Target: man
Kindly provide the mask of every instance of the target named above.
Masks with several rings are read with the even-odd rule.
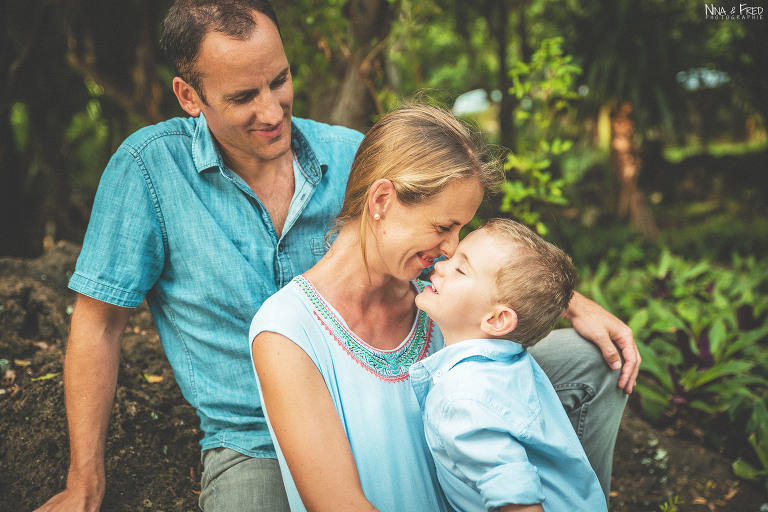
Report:
[[[252,371],[247,335],[250,321],[264,300],[320,259],[325,252],[324,235],[341,206],[351,163],[362,133],[291,117],[293,94],[290,68],[282,46],[277,19],[267,0],[176,0],[163,22],[162,44],[176,74],[172,87],[181,106],[191,117],[174,119],[139,130],[125,141],[110,161],[102,177],[82,251],[69,286],[79,293],[73,315],[65,362],[65,394],[71,449],[67,488],[38,510],[98,511],[106,489],[104,461],[106,433],[115,392],[122,336],[132,310],[146,298],[179,386],[201,419],[203,472],[200,505],[205,510],[287,511],[287,502]],[[574,326],[598,345],[608,363],[619,364],[617,345],[626,359],[618,385],[630,393],[637,375],[639,360],[630,329],[586,298],[571,313]]]
[[[178,0],[166,15],[161,43],[176,73],[172,86],[181,106],[192,118],[172,120],[142,129],[128,138],[111,159],[100,182],[85,243],[69,287],[80,293],[74,311],[65,362],[65,388],[72,457],[65,491],[53,497],[41,510],[98,510],[105,494],[105,438],[116,385],[122,336],[132,310],[146,297],[169,360],[186,399],[195,407],[201,420],[204,470],[200,503],[205,510],[288,510],[285,495],[252,372],[247,337],[249,323],[263,301],[295,276],[312,266],[325,251],[324,234],[340,207],[351,162],[362,135],[355,131],[291,117],[293,96],[291,73],[273,10],[265,0]]]

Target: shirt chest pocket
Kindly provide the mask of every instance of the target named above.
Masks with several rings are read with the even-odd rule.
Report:
[[[330,241],[326,241],[324,237],[318,237],[320,236],[310,238],[310,249],[314,262],[315,263],[324,256],[330,246]]]

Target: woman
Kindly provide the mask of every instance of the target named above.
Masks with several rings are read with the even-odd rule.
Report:
[[[388,114],[371,129],[359,147],[350,175],[344,204],[336,224],[337,238],[328,253],[313,267],[267,301],[255,317],[251,329],[252,351],[262,398],[276,444],[292,510],[447,510],[425,442],[418,408],[408,380],[409,365],[443,347],[442,337],[436,327],[413,303],[423,284],[415,279],[441,255],[453,255],[461,228],[472,219],[485,191],[499,181],[495,167],[485,164],[465,128],[450,114],[431,107],[413,105]],[[559,345],[543,351],[541,365],[552,372],[556,389],[562,386],[566,408],[576,412],[575,422],[579,435],[597,432],[601,446],[613,445],[625,398],[614,387],[609,371],[590,369],[590,373],[604,375],[598,390],[587,390],[589,401],[570,392],[585,393],[585,386],[571,377],[586,370],[568,371],[572,357],[551,362],[569,348]],[[613,344],[604,340],[608,332],[622,331],[622,323],[580,295],[568,310],[574,324],[589,325],[595,342],[605,347],[604,356],[619,360]],[[639,359],[627,328],[620,341],[627,364],[618,383],[631,392]],[[600,415],[601,429],[591,429],[584,402],[593,406],[593,395],[604,392],[608,397]],[[580,358],[599,359],[580,338],[573,336]]]

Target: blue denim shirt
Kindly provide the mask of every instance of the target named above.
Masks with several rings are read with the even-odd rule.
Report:
[[[439,481],[451,505],[462,512],[493,510],[508,504],[542,504],[545,511],[573,511],[596,512],[608,510],[603,491],[560,401],[552,385],[533,357],[518,344],[510,341],[477,339],[455,343],[410,367],[411,382],[423,414],[426,438],[434,459]]]
[[[281,238],[277,236],[268,212],[244,180],[225,166],[202,114],[196,118],[177,118],[139,130],[123,143],[108,164],[100,182],[83,248],[69,286],[79,293],[122,307],[135,308],[146,298],[177,381],[186,399],[197,410],[204,433],[202,448],[227,447],[250,456],[276,457],[259,401],[247,340],[250,321],[263,302],[289,281],[315,264],[325,252],[324,236],[340,208],[351,164],[362,135],[354,130],[293,118],[295,192]]]

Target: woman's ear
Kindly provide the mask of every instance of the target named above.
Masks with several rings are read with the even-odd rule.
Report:
[[[393,183],[387,179],[378,179],[371,187],[368,196],[368,202],[369,218],[373,218],[377,219],[383,218],[394,200],[396,200],[396,194]]]
[[[202,101],[193,87],[192,87],[180,77],[174,77],[172,84],[173,90],[182,109],[195,118],[202,112]]]
[[[501,337],[506,335],[517,327],[518,318],[516,313],[513,309],[497,303],[493,308],[481,321],[481,330],[486,334],[493,337]]]

